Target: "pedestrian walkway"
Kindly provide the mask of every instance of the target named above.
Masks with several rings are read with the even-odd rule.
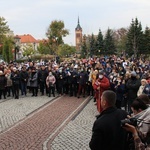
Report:
[[[91,133],[93,125],[93,124],[96,118],[95,119],[95,115],[97,115],[98,111],[97,113],[96,107],[93,103],[93,100],[91,100],[87,105],[80,113],[76,118],[72,119],[69,123],[58,135],[53,141],[50,147],[51,147],[51,150],[90,150],[89,147],[89,142],[91,138],[92,132]]]
[[[22,97],[19,99],[14,99],[2,100],[0,102],[0,132],[5,131],[5,130],[26,117],[31,113],[37,109],[44,105],[53,99],[53,97],[49,97],[45,96],[41,97],[32,97],[29,95],[26,97]]]
[[[55,100],[46,96],[41,96],[37,97],[27,97],[21,98],[17,100],[14,99],[5,101],[0,103],[0,117],[1,123],[0,121],[1,126],[0,141],[0,150],[51,150],[49,149],[56,150],[89,150],[88,146],[91,135],[91,131],[93,124],[95,120],[95,116],[97,113],[96,108],[93,102],[93,100],[89,100],[89,98],[80,98],[64,96],[56,98]],[[85,104],[87,106],[84,108]]]

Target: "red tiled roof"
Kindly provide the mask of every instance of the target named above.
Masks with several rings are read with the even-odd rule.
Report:
[[[37,43],[38,42],[34,37],[29,34],[25,35],[18,35],[20,38],[21,39],[21,43]]]

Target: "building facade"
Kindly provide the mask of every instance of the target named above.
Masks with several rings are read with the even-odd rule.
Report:
[[[37,51],[38,43],[38,42],[32,35],[28,34],[23,34],[25,35],[17,35],[14,37],[15,41],[15,47],[19,48],[16,50],[15,51],[15,55],[16,59],[19,59],[23,57],[23,53],[25,49],[26,50],[29,46],[30,47],[35,51]]]

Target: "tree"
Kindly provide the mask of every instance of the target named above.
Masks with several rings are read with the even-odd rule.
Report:
[[[144,38],[143,49],[142,54],[147,54],[145,55],[150,54],[150,30],[147,26],[145,29],[145,31],[143,36]]]
[[[63,44],[64,43],[63,38],[64,37],[66,37],[69,33],[69,32],[66,28],[65,30],[65,26],[63,21],[59,21],[55,20],[53,21],[52,21],[47,30],[46,35],[48,37],[49,41],[49,43],[52,49],[54,54],[55,54],[55,53],[57,50],[59,45]]]
[[[113,37],[113,31],[112,30],[108,28],[108,29],[105,36],[104,43],[104,55],[111,55],[116,53],[116,49]]]
[[[90,38],[90,48],[89,53],[91,54],[88,54],[92,57],[94,55],[96,55],[96,42],[93,32]]]
[[[32,56],[35,52],[35,51],[32,45],[31,44],[27,44],[29,45],[25,45],[27,46],[23,48],[23,56],[27,56],[28,57]]]
[[[8,24],[7,26],[7,22],[6,22],[4,17],[0,17],[0,46],[1,44],[0,49],[0,55],[2,52],[2,46],[4,42],[5,36],[6,38],[6,33],[10,30]]]
[[[81,46],[81,58],[86,58],[88,52],[87,51],[87,46],[85,41],[84,40]]]
[[[100,29],[99,28],[99,32],[96,40],[96,45],[97,53],[95,54],[103,53],[104,49],[104,42],[102,33]]]
[[[74,54],[75,54],[76,50],[75,47],[70,46],[67,44],[62,44],[64,45],[60,45],[58,48],[58,50],[57,55],[60,56],[64,57],[68,57]]]
[[[136,17],[134,21],[132,18],[131,26],[130,24],[129,30],[127,34],[127,40],[126,47],[126,51],[129,55],[130,56],[134,54],[135,59],[140,52],[141,52],[140,48],[142,48],[143,35],[141,23],[139,23],[137,18]]]
[[[38,48],[37,49],[40,54],[52,54],[51,46],[50,48],[49,45],[47,44],[49,44],[47,40],[44,40],[40,42]]]
[[[126,46],[127,34],[128,30],[125,28],[119,28],[121,29],[117,29],[116,32],[115,30],[113,34],[115,42],[117,53],[118,54],[124,54],[125,52]]]
[[[2,53],[3,57],[6,62],[10,62],[11,59],[12,61],[13,57],[12,51],[13,47],[13,39],[10,37],[6,38],[5,38],[3,46],[3,52]]]

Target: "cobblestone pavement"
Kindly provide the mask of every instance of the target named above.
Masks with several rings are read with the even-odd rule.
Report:
[[[0,121],[1,126],[0,141],[0,150],[32,150],[59,149],[63,150],[82,149],[80,150],[88,149],[88,145],[91,134],[91,130],[93,123],[95,119],[94,117],[96,113],[95,107],[92,101],[88,104],[84,110],[73,120],[72,117],[74,117],[88,101],[88,98],[82,98],[78,99],[75,97],[71,97],[66,96],[60,97],[56,99],[51,102],[52,98],[51,99],[45,96],[41,97],[32,97],[21,98],[18,100],[13,100],[15,99],[10,100],[0,103]],[[63,136],[68,142],[64,148]],[[35,110],[40,107],[40,109],[31,114],[31,112]],[[63,142],[56,142],[60,140]],[[40,106],[45,105],[42,107]]]
[[[71,120],[67,126],[58,134],[51,144],[49,144],[49,147],[51,147],[51,150],[90,150],[89,147],[89,142],[91,138],[92,133],[91,130],[93,126],[93,124],[95,120],[95,116],[98,113],[92,99],[87,105],[80,113],[76,118]]]
[[[27,97],[22,97],[19,99],[10,99],[10,98],[7,100],[0,100],[0,132],[5,131],[5,130],[26,117],[31,113],[40,107],[47,103],[51,100],[53,99],[53,97],[49,97],[45,96],[41,97],[31,97],[30,95]]]

